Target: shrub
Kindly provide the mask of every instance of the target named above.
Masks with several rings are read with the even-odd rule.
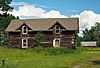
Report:
[[[84,51],[87,50],[87,47],[80,46],[76,48],[80,51]]]
[[[47,55],[58,55],[70,53],[74,53],[78,51],[73,49],[70,49],[66,48],[68,49],[64,48],[44,48],[40,46],[36,47],[32,50],[35,52],[40,53]]]
[[[100,48],[96,48],[86,47],[80,46],[76,48],[80,51],[100,51]]]
[[[36,39],[36,45],[40,45],[38,46],[42,45],[42,43],[44,40],[43,41],[44,35],[42,32],[37,32],[36,37],[35,35]]]

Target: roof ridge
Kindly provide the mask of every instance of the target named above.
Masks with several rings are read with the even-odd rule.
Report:
[[[78,18],[43,18],[39,19],[32,19],[18,20],[12,20],[10,24],[8,26],[6,31],[16,31],[17,28],[24,23],[28,26],[33,30],[47,30],[52,26],[58,21],[60,25],[61,25],[67,29],[70,30],[78,30],[78,23],[76,22],[79,22]]]
[[[77,17],[75,18],[41,18],[29,19],[21,19],[11,20],[13,21],[17,21],[18,20],[22,21],[29,20],[39,20],[50,19],[80,19]]]

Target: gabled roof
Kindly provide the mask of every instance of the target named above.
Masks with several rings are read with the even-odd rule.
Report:
[[[63,26],[65,28],[67,29],[65,30],[78,30],[79,25],[78,27],[79,21],[79,19],[77,18],[45,18],[43,19],[33,19],[19,20],[12,20],[10,24],[8,26],[6,30],[8,32],[12,32],[17,31],[15,30],[21,26],[21,25],[25,24],[29,27],[34,31],[41,31],[39,30],[44,31],[50,30],[48,29],[51,27],[57,22]]]

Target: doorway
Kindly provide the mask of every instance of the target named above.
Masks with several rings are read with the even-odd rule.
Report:
[[[57,38],[53,40],[53,46],[56,47],[60,47],[60,40],[61,39]]]

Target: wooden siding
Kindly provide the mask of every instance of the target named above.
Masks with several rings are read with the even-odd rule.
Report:
[[[43,31],[44,35],[44,46],[46,47],[50,47],[51,46],[52,47],[53,46],[53,42],[54,38],[60,38],[61,40],[60,45],[61,47],[65,47],[73,44],[70,43],[72,43],[72,39],[75,39],[75,31],[62,31],[60,35],[56,35],[52,32],[54,31]],[[12,47],[17,47],[21,48],[22,44],[22,38],[27,38],[28,40],[28,47],[30,47],[34,46],[35,40],[36,40],[35,36],[37,32],[28,32],[28,34],[27,35],[23,35],[19,32],[9,32],[9,46]]]
[[[44,41],[45,42],[43,42],[45,47],[52,47],[53,45],[53,41],[55,38],[59,38],[61,41],[60,40],[60,45],[61,47],[65,47],[73,45],[76,45],[74,44],[76,43],[72,44],[72,38],[74,41],[75,42],[77,35],[76,37],[77,31],[69,31],[64,29],[66,28],[63,28],[60,24],[56,23],[54,26],[49,29],[49,31],[42,31],[44,35],[44,39],[43,37]],[[22,44],[22,38],[27,38],[28,40],[28,47],[31,47],[35,45],[36,37],[35,36],[37,33],[37,31],[32,31],[29,27],[28,30],[28,34],[24,35],[21,33],[21,29],[22,25],[21,27],[17,29],[17,32],[9,32],[9,47],[14,47],[21,48]],[[59,25],[61,29],[60,34],[55,34],[55,25]]]

